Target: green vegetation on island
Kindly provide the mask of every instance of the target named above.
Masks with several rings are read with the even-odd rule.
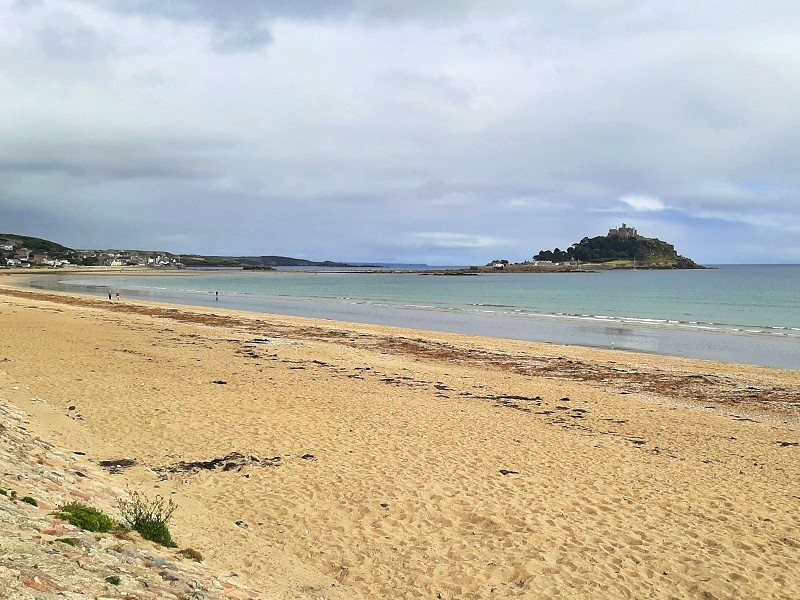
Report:
[[[483,267],[473,268],[480,271],[529,272],[560,272],[593,271],[608,269],[704,269],[692,260],[678,254],[673,245],[659,239],[640,236],[636,230],[623,223],[621,227],[609,230],[607,235],[590,238],[586,237],[564,249],[542,250],[530,260],[519,263],[510,263],[506,260],[495,260]]]
[[[650,238],[639,236],[636,230],[623,224],[620,228],[610,230],[608,235],[590,238],[584,237],[581,241],[570,246],[565,250],[556,249],[542,251],[533,257],[534,261],[595,263],[621,267],[694,269],[702,267],[690,259],[679,255],[673,245],[656,238]]]

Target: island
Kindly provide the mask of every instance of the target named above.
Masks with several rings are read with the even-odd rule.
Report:
[[[656,238],[650,238],[639,235],[636,229],[623,223],[621,227],[610,229],[607,235],[590,238],[586,237],[563,250],[558,248],[540,251],[532,259],[519,263],[512,263],[504,259],[494,260],[485,265],[471,268],[472,272],[590,272],[613,269],[701,269],[705,268],[689,258],[679,255],[673,245]]]

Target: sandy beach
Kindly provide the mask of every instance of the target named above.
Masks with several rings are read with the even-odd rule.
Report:
[[[55,445],[84,453],[91,462],[132,458],[135,464],[112,475],[118,486],[167,495],[178,503],[172,528],[180,544],[199,549],[210,567],[235,573],[244,583],[274,598],[800,598],[800,372],[695,360],[230,311],[191,308],[22,290],[7,276],[0,290],[0,397],[28,413],[32,430]]]

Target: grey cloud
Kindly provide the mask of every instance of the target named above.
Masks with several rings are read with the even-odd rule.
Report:
[[[439,0],[432,2],[425,0],[228,0],[224,2],[217,0],[183,0],[179,2],[166,2],[162,0],[106,0],[105,4],[110,10],[129,15],[147,15],[185,23],[194,23],[211,26],[214,30],[211,47],[222,53],[229,53],[259,49],[274,42],[269,27],[277,20],[321,21],[341,19],[389,24],[399,21],[417,21],[451,23],[454,18],[459,19],[468,14],[473,8],[493,4],[472,0]]]
[[[9,23],[9,31],[14,31],[17,36],[0,36],[0,74],[4,75],[9,83],[15,83],[20,79],[25,81],[25,90],[29,92],[37,88],[40,83],[52,85],[62,81],[72,85],[94,81],[108,81],[112,76],[110,63],[119,51],[118,41],[112,35],[85,19],[58,6],[51,11],[46,4],[37,5],[28,11],[24,11],[16,22]],[[38,101],[39,97],[35,94],[26,99]]]
[[[414,21],[422,20],[431,22],[452,23],[454,19],[461,19],[483,3],[469,0],[441,0],[434,2],[426,0],[368,0],[358,2],[358,9],[363,15],[365,19],[381,22]],[[501,0],[500,4],[506,3]]]
[[[458,249],[492,248],[499,246],[509,246],[509,241],[486,236],[453,232],[419,232],[410,234],[409,241],[411,245],[419,245],[423,247],[437,248]]]
[[[181,21],[209,22],[218,25],[240,24],[257,22],[279,18],[321,18],[331,15],[346,14],[352,10],[355,3],[351,1],[325,0],[229,0],[222,2],[215,0],[186,0],[179,2],[166,2],[159,0],[110,0],[107,4],[116,11],[135,14],[150,14]]]
[[[40,45],[48,59],[60,61],[93,62],[104,57],[113,51],[114,45],[107,40],[102,39],[95,29],[78,22],[68,22],[55,25],[47,25],[37,32],[37,37]]]
[[[207,22],[223,26],[246,23],[271,21],[277,19],[317,20],[333,18],[361,18],[388,21],[426,19],[467,14],[473,7],[492,6],[492,2],[485,2],[470,0],[440,0],[433,2],[426,0],[229,0],[222,2],[215,0],[185,0],[181,2],[166,2],[158,0],[110,0],[107,4],[116,11],[134,14],[150,14],[181,21]]]
[[[112,180],[146,178],[166,178],[190,180],[207,179],[219,174],[216,162],[217,153],[228,146],[224,141],[200,139],[171,139],[165,137],[132,141],[81,143],[76,141],[65,143],[13,144],[0,149],[0,172],[22,176],[33,174],[59,173],[76,178],[90,180]]]
[[[698,126],[715,130],[721,130],[732,129],[743,124],[741,118],[735,114],[733,110],[721,102],[715,102],[700,95],[687,94],[684,104],[685,110],[688,116],[692,119],[697,122]]]
[[[161,0],[110,0],[107,6],[118,12],[131,15],[148,15],[181,22],[207,25],[213,28],[212,47],[223,54],[260,49],[274,41],[268,26],[278,18],[301,19],[319,19],[346,14],[351,10],[351,3],[333,0],[319,1],[267,0],[229,0],[222,2],[215,0],[186,0],[179,2],[165,2]]]
[[[0,217],[4,223],[41,223],[60,242],[88,245],[172,245],[172,251],[291,254],[333,259],[481,263],[502,252],[511,260],[602,233],[625,219],[645,233],[680,242],[679,251],[699,259],[740,256],[728,240],[746,230],[768,260],[771,240],[779,237],[800,250],[800,236],[789,224],[799,221],[797,157],[800,117],[793,102],[800,94],[796,36],[790,31],[797,5],[768,2],[748,9],[721,3],[601,2],[154,2],[76,3],[52,0],[18,14],[0,8],[0,14],[25,33],[19,44],[4,36],[0,57],[0,123],[5,139],[0,148]],[[619,198],[637,195],[659,199],[665,210],[634,213]],[[269,55],[242,52],[271,44]],[[64,202],[75,209],[64,216]]]
[[[17,11],[24,12],[36,8],[40,7],[44,4],[44,0],[15,0],[12,5],[12,8]]]
[[[221,31],[216,34],[213,43],[213,47],[219,52],[224,54],[244,51],[265,46],[271,43],[273,39],[269,31],[259,28],[253,28],[249,29],[238,29]]]
[[[383,72],[379,77],[377,83],[386,87],[386,93],[396,97],[400,95],[406,102],[413,99],[428,106],[435,105],[464,105],[471,99],[471,92],[452,78],[443,75],[431,76],[406,70],[395,69]]]

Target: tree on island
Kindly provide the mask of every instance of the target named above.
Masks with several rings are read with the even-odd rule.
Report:
[[[641,266],[667,266],[681,268],[699,268],[695,262],[678,254],[673,245],[658,239],[639,236],[632,229],[633,235],[622,236],[613,233],[625,229],[624,225],[620,230],[611,230],[609,235],[590,238],[585,237],[579,242],[570,246],[565,251],[558,248],[551,250],[543,250],[534,256],[532,260],[559,263],[567,262],[604,263],[618,262],[623,263],[635,263]]]

